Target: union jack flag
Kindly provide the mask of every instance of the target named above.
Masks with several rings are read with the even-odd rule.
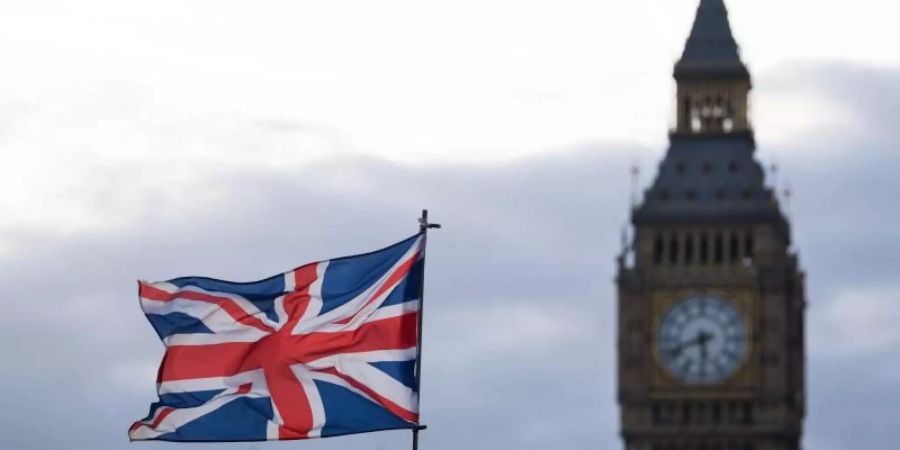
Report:
[[[200,277],[186,277],[155,283],[139,282],[140,307],[167,348],[157,376],[158,402],[152,404],[147,417],[134,423],[128,431],[131,440],[204,441],[241,441],[302,439],[391,429],[418,428],[418,397],[415,376],[420,292],[424,265],[424,234],[419,234],[379,251],[304,265],[291,271],[255,282],[239,283]]]

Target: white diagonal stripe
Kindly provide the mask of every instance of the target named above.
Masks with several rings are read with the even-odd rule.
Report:
[[[178,295],[184,292],[194,292],[210,296],[222,301],[230,302],[238,307],[248,316],[254,316],[273,328],[277,328],[278,324],[270,319],[250,301],[239,295],[224,292],[207,290],[194,286],[187,286],[180,288],[168,282],[161,282],[157,283],[152,283],[151,286],[169,293],[175,297],[174,299],[162,302],[153,300],[145,297],[141,298],[143,306],[144,301],[154,301],[158,303],[169,303],[180,300],[201,303],[205,303],[215,305],[209,301],[188,299]]]
[[[198,333],[186,334],[186,336],[199,335],[206,335],[208,338],[198,338],[197,342],[208,339],[220,339],[216,342],[254,342],[267,334],[263,331],[237,321],[223,309],[217,305],[212,303],[182,299],[176,299],[168,301],[159,301],[142,298],[141,303],[145,313],[151,315],[163,315],[173,313],[182,313],[200,320],[208,329],[223,337],[219,338],[213,337],[207,333]],[[182,340],[185,338],[176,338],[172,341]],[[229,341],[228,336],[236,339]],[[250,338],[256,336],[255,340]]]
[[[341,330],[348,331],[356,329],[365,321],[368,316],[378,308],[392,291],[395,286],[400,283],[403,279],[398,280],[381,294],[378,298],[368,303],[374,294],[385,285],[392,274],[403,264],[419,251],[422,240],[420,236],[401,257],[397,260],[393,266],[380,277],[378,281],[374,283],[357,296],[344,304],[324,314],[305,321],[301,320],[293,330],[294,335],[318,331],[323,326],[350,317],[354,318],[346,324],[338,325]],[[321,301],[321,293],[319,292],[319,297]]]
[[[241,373],[230,377],[220,379],[222,383],[221,387],[227,389],[198,407],[181,408],[161,407],[151,420],[144,421],[142,426],[129,432],[129,437],[134,440],[141,440],[152,439],[164,434],[174,432],[180,427],[200,417],[210,413],[238,398],[261,398],[270,397],[265,378],[264,372],[260,369]],[[166,409],[172,410],[155,428],[150,425]],[[249,383],[252,387],[248,393],[237,394],[239,387]],[[212,384],[214,379],[207,379],[208,383]]]

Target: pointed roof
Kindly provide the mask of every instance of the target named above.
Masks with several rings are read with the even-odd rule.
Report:
[[[675,66],[675,79],[690,78],[749,78],[749,72],[740,58],[738,46],[733,36],[729,22],[727,10],[723,0],[701,0],[692,29],[681,58]]]
[[[635,223],[679,222],[727,222],[784,221],[772,190],[765,185],[763,169],[753,156],[755,144],[751,133],[734,133],[711,136],[670,136],[671,144],[652,184],[646,192],[642,203],[634,212]]]
[[[703,137],[680,135],[671,135],[671,145],[659,167],[658,172],[651,186],[645,191],[642,203],[632,211],[632,222],[635,226],[650,227],[677,225],[747,225],[764,223],[774,225],[784,239],[790,242],[790,225],[782,212],[774,192],[764,183],[764,170],[753,156],[754,150],[754,141],[751,133],[734,133]]]

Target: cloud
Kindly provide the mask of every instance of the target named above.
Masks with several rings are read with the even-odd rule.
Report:
[[[826,63],[819,62],[791,63],[761,74],[757,89],[759,110],[766,112],[755,117],[761,137],[769,139],[780,145],[787,141],[791,144],[805,143],[828,144],[822,137],[846,137],[850,133],[857,137],[857,145],[844,150],[851,151],[861,144],[872,145],[872,140],[893,136],[893,120],[900,112],[900,95],[897,91],[897,70],[834,61]]]
[[[163,127],[155,120],[117,125],[133,127],[137,137],[120,141],[127,147],[144,139],[195,149],[182,160],[152,157],[151,153],[83,162],[67,188],[33,196],[34,210],[53,218],[83,217],[79,226],[36,226],[8,219],[0,228],[0,303],[9,314],[0,315],[0,350],[7,369],[0,376],[0,399],[15,408],[0,408],[0,443],[5,449],[126,449],[125,429],[153,400],[153,371],[163,350],[136,305],[134,280],[200,274],[236,280],[258,279],[304,262],[365,251],[412,234],[419,210],[426,206],[444,227],[429,242],[423,400],[423,415],[430,428],[423,435],[423,448],[436,449],[515,447],[527,450],[563,445],[569,448],[619,448],[615,396],[615,302],[613,280],[619,233],[628,215],[628,169],[635,155],[661,154],[663,149],[595,144],[556,149],[541,156],[500,164],[409,165],[343,151],[300,163],[257,161],[254,147],[275,147],[287,135],[334,136],[329,127],[240,115],[191,118],[192,126]],[[898,106],[898,96],[874,94],[900,84],[900,73],[889,70],[811,66],[809,75],[788,76],[785,86],[814,78],[811,98],[824,99],[853,119],[823,135],[807,134],[782,141],[760,139],[763,155],[776,154],[797,190],[792,207],[796,244],[809,275],[810,416],[807,442],[822,448],[880,449],[900,438],[891,405],[900,400],[891,374],[900,374],[898,339],[890,324],[897,316],[893,298],[900,289],[894,273],[900,251],[894,196],[900,191],[897,129],[881,117]],[[317,449],[395,448],[408,443],[408,432],[323,440]],[[866,101],[844,101],[848,86],[872,86]],[[72,211],[58,216],[41,210],[42,201],[55,205],[58,194]],[[37,134],[15,121],[5,133],[33,142]],[[39,125],[41,117],[23,120]],[[866,124],[864,137],[856,124]],[[848,420],[848,410],[861,418]]]
[[[900,263],[900,231],[895,225],[900,218],[895,204],[900,182],[896,174],[900,161],[896,143],[900,141],[900,131],[888,118],[900,109],[900,70],[832,63],[806,66],[783,73],[802,90],[811,89],[820,100],[835,106],[847,120],[794,136],[792,142],[778,143],[764,149],[767,156],[776,155],[782,169],[778,178],[781,188],[793,187],[791,210],[796,244],[808,276],[808,400],[807,445],[811,448],[887,448],[900,437],[896,432],[900,424],[890,409],[900,398],[895,375],[900,374],[900,342],[893,331],[898,309],[896,298],[899,287],[895,271]]]
[[[175,188],[137,182],[159,169],[154,162],[129,163],[128,176],[118,176],[121,167],[97,167],[90,176],[106,182],[89,187],[96,193],[78,198],[104,224],[91,229],[34,230],[8,226],[2,235],[9,252],[0,262],[0,296],[8,308],[13,301],[17,314],[0,317],[0,347],[14,369],[2,376],[4,397],[31,407],[6,415],[4,439],[13,449],[44,448],[51,442],[59,448],[121,448],[127,423],[143,414],[152,397],[154,370],[162,349],[134,302],[135,278],[161,279],[192,273],[239,280],[260,278],[307,261],[370,250],[413,233],[419,209],[427,205],[446,228],[434,234],[429,251],[424,408],[429,423],[428,444],[431,448],[497,445],[515,438],[523,448],[542,448],[556,440],[556,431],[563,429],[584,447],[600,441],[615,444],[612,385],[613,328],[593,328],[593,317],[612,323],[611,278],[616,232],[625,219],[625,188],[614,192],[592,181],[599,177],[627,185],[627,151],[612,159],[595,149],[564,150],[566,158],[542,158],[508,166],[482,167],[456,166],[415,167],[360,157],[324,160],[301,168],[248,167],[200,174]],[[346,438],[323,444],[328,448],[354,448],[367,442],[403,442],[405,434],[389,434],[372,438]],[[53,440],[35,440],[36,425],[51,418],[56,423]],[[618,204],[618,214],[575,207],[597,201]],[[594,424],[606,416],[604,433]],[[85,414],[82,401],[92,406]]]
[[[896,304],[900,296],[897,286],[891,285],[887,290],[868,290],[863,285],[837,292],[820,308],[814,309],[811,319],[817,326],[811,339],[817,343],[815,349],[817,358],[829,360],[844,358],[851,355],[855,356],[888,353],[900,347],[900,328],[895,326],[900,320],[900,309]]]

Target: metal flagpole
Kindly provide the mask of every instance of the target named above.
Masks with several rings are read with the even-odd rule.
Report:
[[[421,398],[421,392],[420,388],[421,378],[421,371],[422,359],[421,361],[422,347],[423,314],[424,306],[424,277],[425,261],[423,256],[422,265],[422,278],[419,291],[419,300],[417,334],[416,362],[415,369],[415,382],[417,395]],[[423,208],[421,217],[418,219],[419,223],[420,232],[423,238],[423,243],[422,247],[424,251],[427,242],[427,233],[429,229],[441,229],[441,224],[433,224],[428,222],[428,210]],[[421,425],[412,430],[412,450],[418,450],[418,441],[419,431],[427,427]]]

